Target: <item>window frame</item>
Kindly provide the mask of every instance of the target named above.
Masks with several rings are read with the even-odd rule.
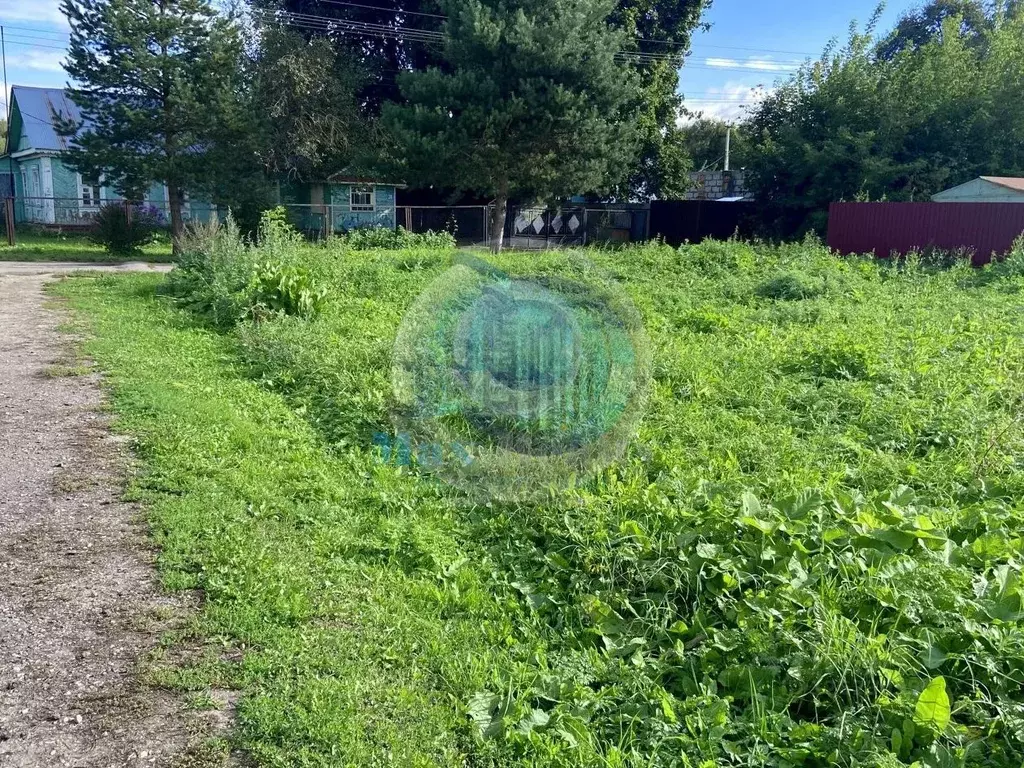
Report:
[[[371,213],[376,212],[376,186],[372,184],[351,184],[349,190],[349,207],[352,212],[364,212]],[[368,194],[369,198],[369,203],[356,202],[356,195],[364,196]]]
[[[90,183],[80,174],[78,174],[79,196],[79,205],[81,209],[92,210],[99,209],[102,204],[102,186],[98,178],[94,183]],[[87,192],[89,196],[88,201],[86,197]]]

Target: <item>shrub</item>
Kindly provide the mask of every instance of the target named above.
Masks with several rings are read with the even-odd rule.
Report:
[[[101,207],[94,218],[89,235],[91,241],[103,246],[109,253],[120,256],[138,253],[142,247],[151,243],[156,239],[158,229],[163,223],[162,218],[157,210],[151,206],[134,205],[129,210],[122,203],[111,203]]]
[[[352,250],[361,250],[423,248],[452,249],[456,247],[456,241],[449,232],[430,232],[419,234],[410,232],[400,226],[396,230],[380,227],[355,228],[343,236],[344,243]]]
[[[190,309],[201,315],[215,326],[227,328],[245,314],[247,306],[247,293],[254,267],[254,260],[231,215],[222,225],[215,220],[207,224],[190,222],[186,226],[180,241],[180,254],[177,265],[167,278],[166,290]]]
[[[328,293],[315,287],[316,280],[308,269],[295,263],[305,245],[301,237],[287,222],[282,207],[264,213],[258,230],[259,244],[247,243],[230,215],[223,225],[216,221],[188,224],[180,240],[181,252],[177,266],[169,276],[166,290],[216,327],[229,328],[245,317],[260,319],[275,312],[309,318],[321,311]]]

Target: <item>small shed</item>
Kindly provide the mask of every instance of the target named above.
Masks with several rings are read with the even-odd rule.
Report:
[[[981,176],[973,180],[936,194],[932,198],[932,202],[945,203],[1024,203],[1024,178],[1010,177]]]
[[[284,206],[297,226],[308,234],[325,234],[329,232],[344,232],[359,228],[376,227],[396,229],[396,190],[403,185],[367,177],[355,176],[343,172],[329,176],[325,181],[311,182],[280,182],[278,186],[278,203]]]

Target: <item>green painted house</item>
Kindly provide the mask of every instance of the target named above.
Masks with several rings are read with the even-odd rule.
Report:
[[[377,181],[371,178],[351,175],[341,171],[322,182],[281,181],[278,185],[278,204],[285,207],[294,223],[300,230],[312,235],[371,227],[396,228],[396,191],[404,185]]]
[[[102,204],[123,201],[115,190],[103,184],[102,180],[86,179],[63,163],[62,156],[68,147],[69,139],[57,132],[58,119],[81,121],[79,109],[62,89],[16,86],[11,88],[8,134],[4,154],[0,156],[0,197],[15,197],[15,220],[19,223],[65,226],[86,225]],[[165,218],[169,207],[167,189],[163,184],[154,184],[147,192],[143,203],[155,207]],[[217,213],[215,207],[205,202],[188,200],[187,195],[183,213],[186,218],[206,220]]]

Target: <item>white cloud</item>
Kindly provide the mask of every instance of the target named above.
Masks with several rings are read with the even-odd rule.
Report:
[[[680,117],[678,121],[680,125],[685,125],[699,116],[727,121],[738,121],[746,115],[749,109],[773,92],[774,88],[761,85],[752,86],[738,81],[731,81],[720,87],[713,87],[702,93],[700,97],[686,98],[684,89],[684,106],[689,114]]]
[[[63,72],[62,62],[66,56],[63,51],[36,49],[31,49],[26,51],[8,54],[7,63],[9,69],[16,68],[47,72]]]
[[[716,57],[705,58],[705,64],[710,67],[716,68],[739,69],[748,69],[757,71],[776,72],[788,72],[795,71],[801,64],[794,62],[777,62],[769,58],[758,58],[752,57],[744,60]]]
[[[59,26],[63,29],[68,28],[67,20],[60,11],[59,0],[0,0],[0,16],[5,23],[20,22],[43,22]]]

